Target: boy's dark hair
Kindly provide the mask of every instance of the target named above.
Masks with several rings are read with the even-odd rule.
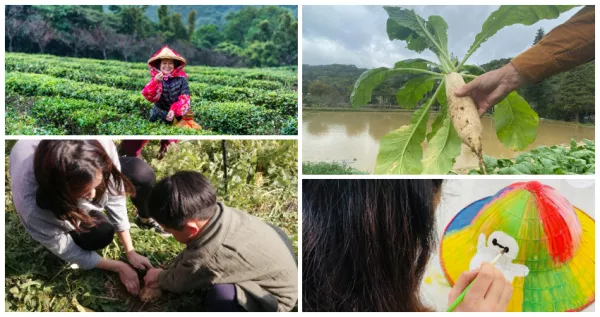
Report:
[[[185,222],[190,219],[206,220],[211,218],[215,214],[217,201],[215,189],[207,178],[200,173],[192,171],[180,171],[171,176],[166,177],[157,183],[153,189],[148,202],[149,215],[159,223],[169,228],[179,230],[183,229]]]

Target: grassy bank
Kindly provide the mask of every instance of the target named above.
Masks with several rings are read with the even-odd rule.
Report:
[[[303,174],[310,175],[366,175],[370,173],[361,171],[357,169],[351,167],[345,164],[336,162],[303,162],[302,165]]]

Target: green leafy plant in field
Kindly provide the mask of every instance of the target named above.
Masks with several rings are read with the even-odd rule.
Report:
[[[396,92],[397,102],[403,108],[412,109],[419,103],[423,104],[413,114],[409,125],[391,132],[381,139],[375,170],[376,174],[445,174],[450,171],[456,158],[461,152],[461,142],[451,122],[449,114],[444,85],[445,75],[454,72],[461,74],[467,81],[485,72],[480,66],[465,64],[470,56],[486,41],[504,27],[516,24],[531,25],[543,19],[553,19],[575,6],[552,5],[550,6],[502,6],[488,17],[463,59],[459,62],[448,50],[447,24],[441,16],[430,16],[426,21],[413,10],[388,6],[384,7],[388,15],[386,28],[389,39],[405,41],[408,49],[421,53],[427,49],[436,55],[438,61],[431,61],[419,58],[404,60],[396,62],[394,68],[376,68],[364,72],[356,82],[351,97],[351,104],[356,107],[365,105],[370,101],[373,89],[394,75],[400,73],[417,74]],[[523,150],[536,139],[539,120],[538,115],[517,92],[513,92],[495,106],[494,117],[497,138],[506,146],[514,150]],[[442,108],[428,133],[427,124],[431,106],[436,100]],[[423,153],[422,144],[427,140],[427,152]]]
[[[298,240],[297,167],[297,142],[292,140],[227,140],[227,180],[224,176],[221,141],[204,140],[200,141],[182,141],[172,146],[163,160],[155,159],[159,146],[158,141],[151,141],[142,151],[142,158],[152,166],[158,179],[181,170],[196,170],[207,176],[216,187],[219,200],[230,206],[238,208],[282,228],[291,239],[297,255]],[[31,238],[20,222],[13,206],[10,184],[10,175],[5,172],[5,307],[7,311],[203,311],[203,290],[184,294],[167,294],[156,302],[146,303],[127,293],[116,274],[99,270],[73,270]],[[155,267],[165,266],[185,247],[171,238],[166,239],[146,230],[140,230],[132,223],[131,234],[136,250],[147,257]],[[103,257],[125,260],[124,249],[114,240],[102,253]],[[129,221],[134,219],[136,210],[128,200]],[[15,141],[7,140],[5,154],[9,153]],[[5,158],[5,167],[7,172],[9,160]]]
[[[512,159],[499,159],[488,156],[484,156],[484,161],[488,174],[555,174],[559,175],[570,174],[595,174],[595,142],[587,140],[583,140],[583,144],[578,144],[573,138],[568,147],[559,145],[549,147],[543,146],[538,147],[529,152],[523,153]],[[481,172],[478,170],[471,170],[469,174],[477,175]]]

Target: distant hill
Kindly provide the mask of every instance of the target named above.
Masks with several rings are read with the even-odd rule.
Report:
[[[180,13],[184,21],[187,21],[187,16],[192,10],[196,10],[197,14],[196,27],[207,24],[216,24],[220,26],[223,24],[225,16],[231,11],[236,12],[246,6],[242,5],[169,5],[169,14],[174,13]],[[146,14],[153,22],[158,22],[158,15],[157,13],[159,6],[151,6],[146,10]],[[296,18],[297,16],[297,6],[291,5],[281,5],[278,7],[288,8]]]

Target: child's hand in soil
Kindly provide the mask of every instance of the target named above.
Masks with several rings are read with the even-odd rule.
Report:
[[[174,118],[174,111],[172,110],[170,110],[167,115],[166,118],[167,121],[172,121]]]
[[[154,78],[154,80],[158,82],[162,82],[163,80],[163,76],[164,76],[162,72],[159,72]]]
[[[153,268],[149,269],[144,278],[145,286],[151,288],[158,288],[159,286],[159,273],[164,270],[163,269],[157,268]]]
[[[147,258],[141,255],[140,255],[134,251],[131,251],[126,253],[127,259],[130,264],[134,267],[141,270],[145,270],[153,268],[153,267],[150,262]]]

